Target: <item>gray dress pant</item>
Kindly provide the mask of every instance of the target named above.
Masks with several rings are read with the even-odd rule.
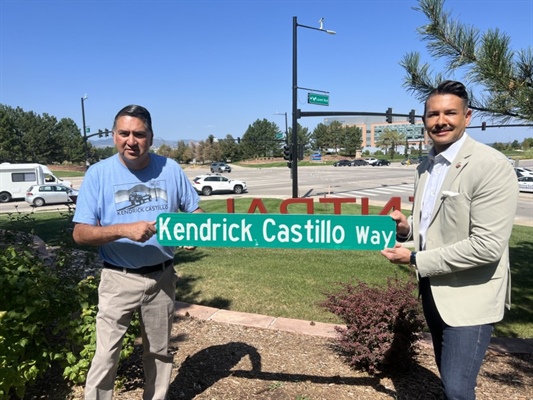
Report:
[[[99,309],[96,321],[96,330],[97,340],[96,351],[87,378],[85,389],[85,400],[112,400],[113,391],[123,338],[132,319],[135,310],[139,310],[141,323],[143,346],[143,364],[145,377],[144,400],[164,400],[168,390],[173,363],[173,357],[168,353],[168,349],[173,319],[176,284],[177,277],[172,265],[163,270],[143,275],[103,268],[99,288]]]

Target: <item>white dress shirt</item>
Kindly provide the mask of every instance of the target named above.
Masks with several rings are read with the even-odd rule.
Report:
[[[425,249],[426,239],[426,235],[432,216],[436,200],[441,197],[440,189],[449,170],[450,166],[466,138],[466,131],[461,138],[444,151],[436,155],[433,147],[430,151],[429,156],[430,165],[428,169],[428,176],[423,194],[421,209],[420,224],[419,230],[421,251]]]

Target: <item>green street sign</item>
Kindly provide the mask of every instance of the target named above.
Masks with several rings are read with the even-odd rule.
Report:
[[[308,103],[318,105],[329,106],[329,95],[316,94],[312,93],[308,93]]]
[[[90,133],[90,128],[88,125],[86,128],[86,133]]]
[[[276,138],[277,140],[284,139],[284,133],[280,132],[277,132],[276,134]]]
[[[183,245],[210,247],[294,248],[303,249],[381,250],[385,248],[394,246],[396,237],[396,225],[389,216],[347,215],[283,214],[231,214],[183,213],[161,213],[157,219],[157,239],[160,244],[166,246],[178,246]]]

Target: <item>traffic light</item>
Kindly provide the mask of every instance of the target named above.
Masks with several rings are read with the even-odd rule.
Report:
[[[411,124],[415,124],[415,111],[413,108],[409,113],[409,123]]]
[[[239,136],[237,139],[237,143],[240,144],[241,140],[241,139]]]
[[[386,121],[387,123],[391,123],[393,122],[392,117],[392,108],[389,107],[386,112]]]
[[[304,151],[305,145],[303,144],[299,144],[298,147],[298,160],[300,160],[300,161],[304,159]]]
[[[481,127],[482,131],[485,131],[486,129],[486,122],[482,122]]]
[[[283,147],[283,158],[288,161],[292,160],[292,155],[291,146],[287,144],[286,143]]]
[[[113,133],[110,131],[106,128],[107,129],[103,130],[99,129],[98,132],[98,137],[101,138],[105,135],[105,137],[108,137],[110,133]]]
[[[292,168],[292,163],[293,162],[289,161],[287,162],[287,166],[289,169]]]

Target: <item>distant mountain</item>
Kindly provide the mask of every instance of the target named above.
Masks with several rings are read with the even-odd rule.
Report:
[[[94,139],[95,140],[89,139],[90,144],[97,148],[114,147],[113,139],[109,137],[108,138]],[[177,147],[178,141],[172,140],[164,140],[156,137],[153,143],[152,148],[158,148],[164,144],[165,144],[173,148]],[[197,142],[191,139],[184,139],[185,143]]]
[[[113,139],[111,138],[106,138],[104,139],[89,139],[89,141],[91,144],[93,146],[97,148],[114,147]]]

